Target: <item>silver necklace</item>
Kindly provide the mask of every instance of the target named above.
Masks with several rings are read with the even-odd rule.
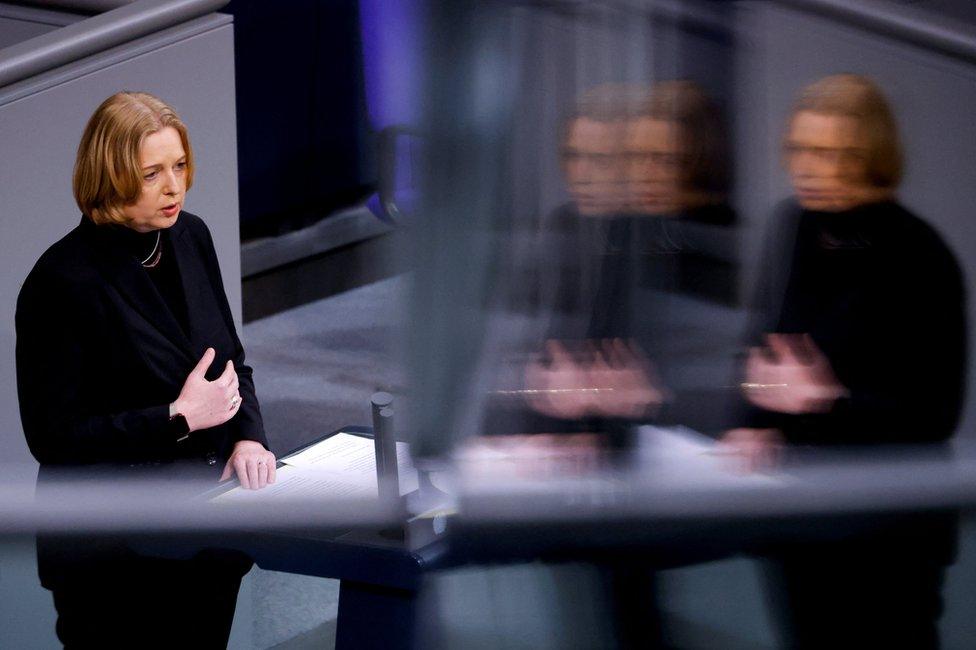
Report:
[[[161,257],[160,243],[161,237],[161,231],[157,231],[157,238],[154,247],[149,255],[145,260],[141,261],[141,265],[146,268],[153,268],[159,264]]]

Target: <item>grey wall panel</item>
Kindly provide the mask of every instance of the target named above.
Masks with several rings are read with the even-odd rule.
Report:
[[[64,27],[85,19],[86,15],[67,11],[61,11],[44,8],[32,7],[19,4],[12,4],[8,2],[0,2],[0,17],[4,18],[48,25],[55,27]]]
[[[76,224],[80,216],[71,196],[71,173],[77,144],[87,119],[102,99],[122,89],[144,90],[157,95],[174,105],[189,127],[198,162],[195,185],[187,197],[186,208],[206,219],[213,233],[230,302],[240,325],[240,269],[236,166],[236,137],[232,26],[227,18],[213,29],[112,64],[0,106],[0,220],[0,250],[6,265],[0,284],[0,457],[12,462],[30,460],[20,425],[15,391],[13,318],[16,298],[23,279],[41,253]],[[132,42],[133,51],[139,51],[140,41]],[[84,60],[72,65],[92,65]]]
[[[5,48],[9,46],[49,32],[57,28],[57,26],[53,25],[30,21],[21,20],[0,16],[0,49]]]
[[[848,72],[869,75],[883,88],[895,108],[906,154],[907,173],[899,194],[901,201],[936,227],[954,250],[967,275],[971,333],[976,323],[976,229],[973,222],[976,203],[976,124],[971,115],[976,102],[976,66],[966,61],[825,18],[765,3],[755,3],[742,14],[743,33],[748,35],[738,77],[743,82],[738,104],[744,127],[738,139],[743,148],[740,159],[741,205],[751,224],[749,243],[751,251],[757,248],[760,233],[775,202],[789,195],[788,184],[780,163],[780,139],[795,93],[806,84],[830,73]],[[971,356],[967,413],[959,437],[976,438],[976,353]],[[938,378],[919,378],[919,381],[938,381]]]
[[[231,23],[232,17],[219,14],[210,14],[154,33],[145,37],[121,44],[73,62],[72,64],[54,68],[8,85],[0,86],[0,106],[4,105],[98,71],[110,66],[127,61],[141,55],[150,53],[172,44],[215,29],[220,26]],[[5,51],[0,51],[0,62]]]
[[[91,13],[93,14],[111,10],[127,4],[131,4],[134,0],[17,0],[20,2],[32,6],[56,9],[64,9],[72,11]]]

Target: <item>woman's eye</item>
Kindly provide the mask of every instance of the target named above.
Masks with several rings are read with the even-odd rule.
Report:
[[[152,172],[144,176],[144,180],[149,181],[155,179],[158,174],[158,172]]]
[[[185,169],[187,164],[185,161],[176,164],[175,168],[179,170]]]

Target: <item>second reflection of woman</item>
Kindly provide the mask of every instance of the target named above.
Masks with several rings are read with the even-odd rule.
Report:
[[[695,360],[704,371],[691,391],[687,377],[679,378],[680,367],[689,365],[682,351],[707,349],[715,337],[704,328],[697,344],[677,324],[690,310],[735,304],[737,283],[736,214],[726,201],[730,182],[729,151],[722,117],[715,103],[692,81],[667,81],[646,89],[630,86],[599,86],[585,96],[566,126],[563,147],[563,167],[571,200],[549,219],[554,239],[554,312],[544,354],[526,370],[527,400],[534,411],[559,420],[592,420],[592,427],[618,432],[642,421],[678,422],[704,428],[714,427],[720,412],[700,389],[709,384],[717,391],[725,379],[707,369],[715,359]]]
[[[832,445],[857,448],[894,443],[941,443],[953,434],[963,403],[966,356],[965,292],[960,267],[936,231],[897,202],[895,195],[903,166],[895,119],[885,97],[869,79],[853,75],[835,75],[812,84],[801,92],[791,115],[784,144],[785,162],[795,195],[775,217],[768,240],[757,301],[761,309],[742,385],[750,408],[724,441],[753,467],[775,461],[782,445]],[[782,606],[788,647],[937,647],[943,575],[955,552],[955,516],[946,512],[850,518],[818,526],[824,539],[783,545],[772,553],[772,582],[780,587],[775,599]]]

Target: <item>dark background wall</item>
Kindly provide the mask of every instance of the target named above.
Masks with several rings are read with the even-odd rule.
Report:
[[[260,2],[233,0],[223,11],[234,15],[241,232],[243,240],[276,235],[299,229],[365,198],[374,184],[372,133],[367,125],[358,6],[357,0],[290,0],[286,2]]]

